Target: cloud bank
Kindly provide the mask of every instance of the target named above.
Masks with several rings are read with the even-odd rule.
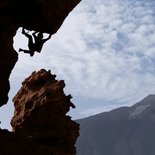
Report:
[[[154,69],[155,65],[154,63],[155,55],[155,2],[151,1],[141,1],[143,0],[133,1],[129,0],[121,1],[110,0],[110,1],[101,0],[93,1],[83,0],[73,13],[69,16],[59,31],[48,44],[43,51],[44,55],[38,55],[38,62],[34,61],[34,65],[38,66],[41,60],[45,66],[52,68],[66,79],[68,83],[71,83],[70,91],[76,95],[115,100],[126,101],[134,100],[138,97],[155,91],[155,73]]]
[[[42,68],[51,69],[55,75],[56,73],[59,79],[64,79],[67,85],[66,92],[72,94],[72,96],[97,99],[109,101],[114,101],[120,104],[129,104],[139,100],[151,93],[155,93],[155,2],[152,0],[143,1],[145,0],[123,0],[125,1],[117,0],[99,0],[93,1],[87,0],[83,0],[79,5],[67,18],[60,29],[44,47],[41,54],[36,54],[32,59],[27,55],[20,53],[20,59],[11,78],[13,89],[21,87],[16,84],[16,80],[21,81],[33,71]],[[15,39],[15,49],[25,46],[25,41],[21,41],[22,36],[19,28],[18,33]],[[79,113],[84,113],[88,115],[93,114],[93,109],[96,112],[99,107],[90,109],[89,107]],[[79,107],[82,109],[84,103],[79,103]],[[104,105],[103,110],[106,105]]]

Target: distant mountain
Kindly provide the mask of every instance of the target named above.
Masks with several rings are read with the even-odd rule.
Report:
[[[80,124],[80,137],[79,137],[76,145],[77,147],[77,155],[155,155],[155,95],[149,95],[141,101],[130,107],[123,107],[113,110],[109,112],[106,112],[79,120],[76,121]]]

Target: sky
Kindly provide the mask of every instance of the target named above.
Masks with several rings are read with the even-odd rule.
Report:
[[[64,90],[66,95],[71,94],[73,98],[72,102],[76,105],[76,109],[71,110],[70,115],[75,119],[83,118],[95,114],[123,106],[130,106],[141,100],[149,94],[155,94],[155,0],[149,0],[99,0],[91,1],[89,0],[83,0],[68,16],[61,27],[56,34],[54,34],[50,40],[45,43],[41,53],[36,53],[33,58],[27,54],[19,53],[19,59],[10,77],[11,85],[11,89],[9,94],[10,98],[8,104],[0,109],[1,128],[11,129],[10,122],[14,109],[12,99],[20,88],[21,86],[21,82],[34,71],[43,68],[48,70],[50,69],[52,73],[57,75],[58,80],[65,79],[66,87]],[[27,39],[21,33],[21,27],[17,32],[17,34],[14,39],[14,48],[18,51],[19,48],[27,48]]]

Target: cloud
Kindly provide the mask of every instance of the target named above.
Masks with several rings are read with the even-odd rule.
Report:
[[[143,83],[148,83],[150,86],[150,91],[155,91],[151,84],[154,84],[154,76],[155,72],[153,70],[154,66],[155,46],[154,39],[155,41],[155,25],[154,10],[155,3],[152,1],[128,1],[130,0],[122,1],[117,1],[111,0],[107,2],[103,0],[92,1],[84,0],[68,17],[60,29],[47,44],[41,54],[36,55],[36,58],[32,59],[25,56],[26,58],[22,57],[17,68],[19,74],[24,68],[24,72],[28,72],[27,70],[35,69],[43,67],[48,68],[53,68],[53,70],[66,79],[70,86],[71,90],[75,95],[120,100],[130,100],[128,96],[135,99],[140,93],[137,92],[139,89],[145,93],[143,94],[150,93],[147,88],[143,87]],[[151,76],[150,80],[146,79]]]
[[[134,1],[128,0],[123,1],[119,0],[99,0],[93,1],[87,0],[83,0],[73,12],[69,15],[60,29],[52,38],[52,39],[45,44],[41,54],[37,54],[32,58],[25,54],[20,53],[20,58],[11,77],[12,85],[16,80],[21,81],[32,72],[41,68],[51,69],[54,74],[57,74],[59,79],[64,79],[67,84],[66,92],[70,93],[74,96],[99,99],[114,100],[119,103],[130,103],[138,100],[151,93],[155,93],[155,45],[155,2],[152,0],[145,1],[141,0]],[[21,40],[20,29],[15,39],[15,45],[16,49],[25,46],[26,42]]]

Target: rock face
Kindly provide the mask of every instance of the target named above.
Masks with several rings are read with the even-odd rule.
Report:
[[[4,130],[3,133],[1,130],[0,135],[1,139],[3,139],[3,143],[0,142],[0,150],[0,154],[7,155],[11,154],[38,155],[44,155],[42,154],[51,155],[75,155],[76,151],[75,145],[77,137],[78,137],[79,125],[73,121],[72,121],[70,117],[66,115],[70,108],[70,107],[75,108],[74,104],[70,101],[71,95],[66,96],[63,91],[63,89],[65,86],[64,81],[59,81],[55,79],[56,75],[51,75],[50,70],[49,72],[43,69],[37,72],[33,72],[31,76],[26,79],[22,84],[22,87],[14,98],[15,111],[12,119],[11,124],[13,128],[13,133],[10,133]],[[11,150],[6,149],[6,146],[11,148],[12,153],[8,152]]]
[[[33,30],[41,32],[44,32],[52,34],[56,33],[57,31],[60,27],[66,17],[72,10],[80,1],[81,0],[58,0],[60,1],[54,0],[23,0],[25,1],[17,0],[1,0],[0,5],[0,23],[2,24],[6,24],[11,23],[17,27],[23,27],[29,30]]]
[[[16,33],[17,28],[12,25],[2,24],[0,22],[0,107],[5,104],[7,103],[8,99],[8,93],[10,89],[9,78],[11,72],[14,66],[18,59],[18,55],[14,49],[13,48],[13,37]]]
[[[18,0],[1,0],[0,5],[0,53],[1,57],[0,66],[1,73],[0,74],[0,106],[1,106],[7,103],[8,99],[8,93],[10,88],[9,84],[9,80],[8,80],[11,72],[18,59],[18,55],[14,49],[13,48],[13,38],[15,35],[19,27],[23,27],[29,30],[33,30],[39,32],[52,34],[56,33],[69,13],[80,1],[81,0],[25,0],[24,1]]]

